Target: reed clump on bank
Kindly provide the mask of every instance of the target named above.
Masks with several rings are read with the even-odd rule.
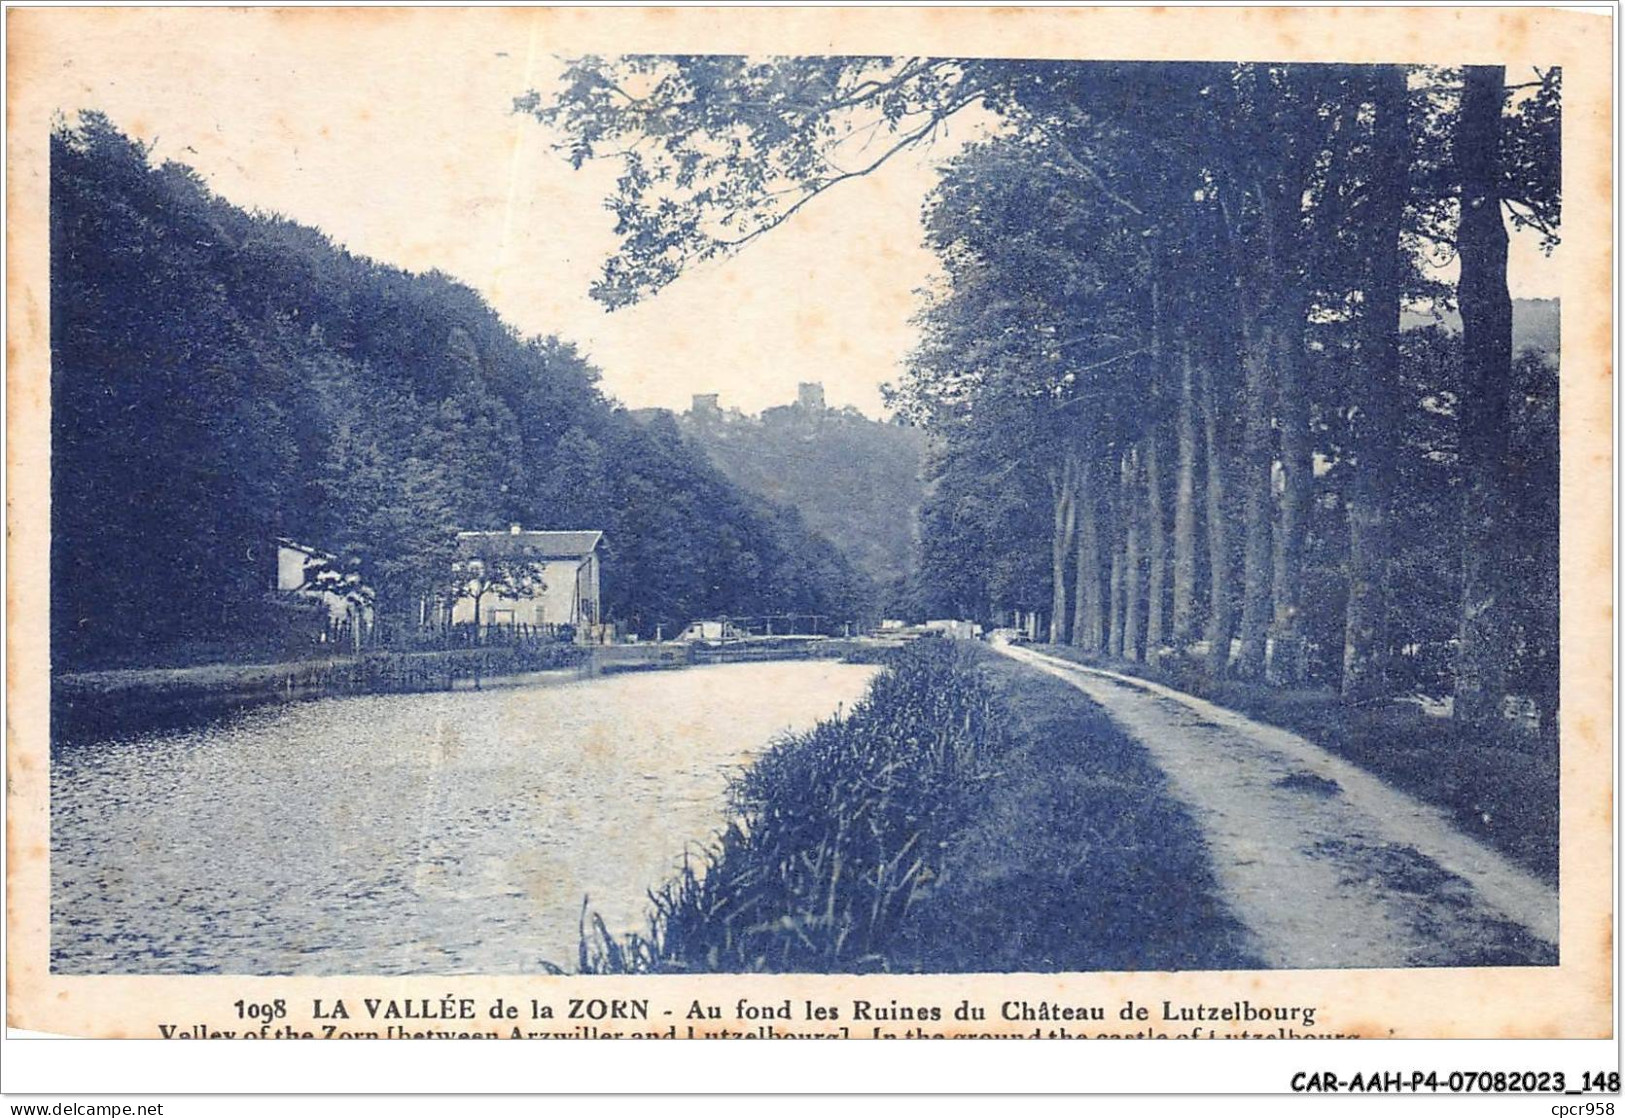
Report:
[[[848,714],[776,742],[730,789],[731,819],[717,843],[655,894],[648,933],[615,938],[596,915],[585,913],[578,968],[584,973],[789,971],[852,972],[889,969],[899,937],[907,938],[910,913],[939,880],[943,855],[1006,747],[1005,722],[971,651],[947,641],[925,640],[903,651]]]
[[[845,650],[841,658],[843,663],[889,667],[895,663],[904,651],[906,646],[898,645],[878,645],[853,643]]]

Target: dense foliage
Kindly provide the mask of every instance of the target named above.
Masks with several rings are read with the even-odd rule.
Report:
[[[646,634],[702,615],[808,611],[846,617],[859,608],[865,584],[834,547],[805,528],[798,517],[733,488],[667,420],[641,426],[599,393],[595,371],[567,342],[518,336],[471,290],[440,274],[416,275],[352,255],[315,230],[277,216],[247,213],[212,195],[194,173],[176,164],[151,166],[145,150],[96,114],[54,132],[51,164],[53,649],[57,667],[180,657],[201,646],[240,655],[270,626],[276,536],[293,537],[354,564],[378,595],[382,638],[405,640],[425,599],[447,590],[455,530],[505,527],[602,529],[604,614]]]
[[[1020,609],[1054,642],[1128,660],[1201,657],[1210,673],[1284,685],[1333,684],[1351,704],[1383,700],[1411,684],[1451,690],[1457,719],[1486,727],[1501,722],[1514,695],[1535,699],[1543,732],[1555,741],[1555,535],[1556,433],[1550,372],[1514,365],[1507,225],[1556,245],[1561,221],[1561,70],[1342,64],[1065,62],[938,58],[715,58],[635,56],[575,59],[556,102],[528,94],[518,106],[564,132],[572,161],[613,160],[622,170],[608,199],[621,240],[593,294],[611,308],[657,293],[691,263],[737,252],[846,180],[876,171],[900,150],[926,145],[970,105],[997,115],[1000,127],[947,163],[925,210],[926,237],[945,273],[921,312],[922,342],[895,400],[943,437],[914,599],[985,617]],[[1400,337],[1404,315],[1440,309],[1460,316],[1461,336],[1418,364]],[[1419,460],[1409,438],[1442,418],[1454,449]]]

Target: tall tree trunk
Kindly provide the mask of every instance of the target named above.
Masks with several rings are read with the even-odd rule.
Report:
[[[1305,639],[1302,619],[1304,554],[1313,490],[1313,466],[1308,393],[1304,378],[1304,333],[1307,308],[1301,289],[1292,283],[1290,296],[1276,304],[1280,320],[1273,331],[1277,395],[1276,418],[1279,432],[1282,479],[1272,592],[1273,614],[1267,674],[1272,683],[1289,686],[1302,684],[1305,673]]]
[[[1125,584],[1126,524],[1129,514],[1129,507],[1124,479],[1128,473],[1127,454],[1120,455],[1118,466],[1118,484],[1112,486],[1112,551],[1109,581],[1110,613],[1109,651],[1112,656],[1121,658],[1124,654],[1125,612]]]
[[[1174,520],[1172,610],[1172,643],[1182,655],[1195,638],[1197,559],[1195,494],[1197,446],[1194,370],[1189,346],[1181,347],[1180,394],[1177,415],[1177,455]]]
[[[1349,540],[1349,578],[1341,691],[1346,700],[1364,702],[1386,695],[1389,648],[1390,520],[1394,489],[1398,382],[1398,348],[1402,284],[1400,240],[1408,183],[1407,83],[1403,66],[1378,67],[1372,81],[1374,164],[1367,190],[1369,214],[1369,272],[1365,280],[1361,346],[1356,385],[1350,395],[1351,440],[1357,461],[1347,505]]]
[[[1141,641],[1143,633],[1142,614],[1143,601],[1141,573],[1142,554],[1141,511],[1139,488],[1141,472],[1138,447],[1131,447],[1125,457],[1122,479],[1124,530],[1124,563],[1123,588],[1124,608],[1122,657],[1132,660],[1141,660]]]
[[[1506,689],[1508,589],[1503,586],[1498,535],[1505,450],[1510,440],[1511,304],[1507,281],[1508,239],[1501,211],[1498,150],[1504,94],[1504,67],[1471,65],[1466,69],[1456,144],[1462,186],[1458,249],[1460,268],[1457,295],[1462,322],[1463,380],[1460,407],[1460,456],[1463,478],[1463,592],[1456,663],[1454,713],[1457,720],[1476,725],[1493,724],[1501,717]]]
[[[1145,660],[1154,666],[1158,661],[1165,638],[1165,606],[1167,590],[1168,542],[1162,488],[1160,443],[1161,439],[1161,425],[1154,425],[1145,438],[1144,479],[1146,497],[1148,572],[1146,593]]]
[[[1205,635],[1208,645],[1208,671],[1217,679],[1228,672],[1235,623],[1232,585],[1233,563],[1227,502],[1230,485],[1230,469],[1228,451],[1224,443],[1220,423],[1220,403],[1215,393],[1211,366],[1205,361],[1201,369],[1200,382],[1205,460],[1206,517],[1209,559],[1209,612]]]
[[[1066,578],[1075,534],[1076,514],[1073,458],[1069,452],[1063,458],[1061,468],[1051,470],[1050,481],[1053,497],[1052,567],[1052,602],[1048,633],[1050,644],[1065,642],[1068,599]]]
[[[1244,501],[1243,598],[1237,675],[1254,680],[1263,676],[1271,598],[1272,530],[1271,508],[1273,501],[1271,470],[1273,451],[1269,364],[1272,348],[1269,328],[1255,319],[1249,323],[1243,318],[1244,409],[1245,417],[1243,461],[1240,476]]]
[[[1148,570],[1144,635],[1144,659],[1153,666],[1158,662],[1165,637],[1165,610],[1168,561],[1168,539],[1163,497],[1162,450],[1167,374],[1167,353],[1161,284],[1156,280],[1158,255],[1153,251],[1152,279],[1150,284],[1151,338],[1150,423],[1141,441],[1143,449],[1142,467],[1145,487],[1146,548]]]
[[[1101,566],[1101,543],[1099,497],[1094,483],[1099,464],[1094,458],[1086,458],[1078,469],[1078,522],[1079,526],[1076,576],[1074,582],[1075,603],[1072,632],[1072,643],[1088,652],[1101,653],[1104,645]]]
[[[1534,543],[1533,554],[1537,569],[1547,573],[1548,583],[1547,594],[1538,596],[1530,604],[1536,612],[1532,636],[1536,651],[1532,674],[1534,696],[1539,722],[1538,732],[1540,741],[1553,757],[1560,745],[1561,661],[1560,608],[1558,581],[1560,569],[1560,544],[1555,523],[1540,534],[1540,539]],[[1554,509],[1558,501],[1554,445],[1553,450],[1554,471],[1549,499]],[[1552,433],[1554,441],[1557,434],[1554,426]]]

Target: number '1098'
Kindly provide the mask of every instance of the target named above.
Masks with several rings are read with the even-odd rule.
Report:
[[[269,1002],[256,1003],[239,1000],[233,1004],[240,1019],[248,1019],[260,1021],[270,1021],[287,1017],[287,1009],[285,999],[277,999]]]

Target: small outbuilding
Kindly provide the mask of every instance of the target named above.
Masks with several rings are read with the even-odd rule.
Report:
[[[366,642],[374,620],[374,594],[355,571],[346,568],[334,555],[287,538],[277,538],[277,566],[275,590],[280,595],[320,603],[327,613],[326,629],[320,635],[323,642],[344,645],[358,649]]]

